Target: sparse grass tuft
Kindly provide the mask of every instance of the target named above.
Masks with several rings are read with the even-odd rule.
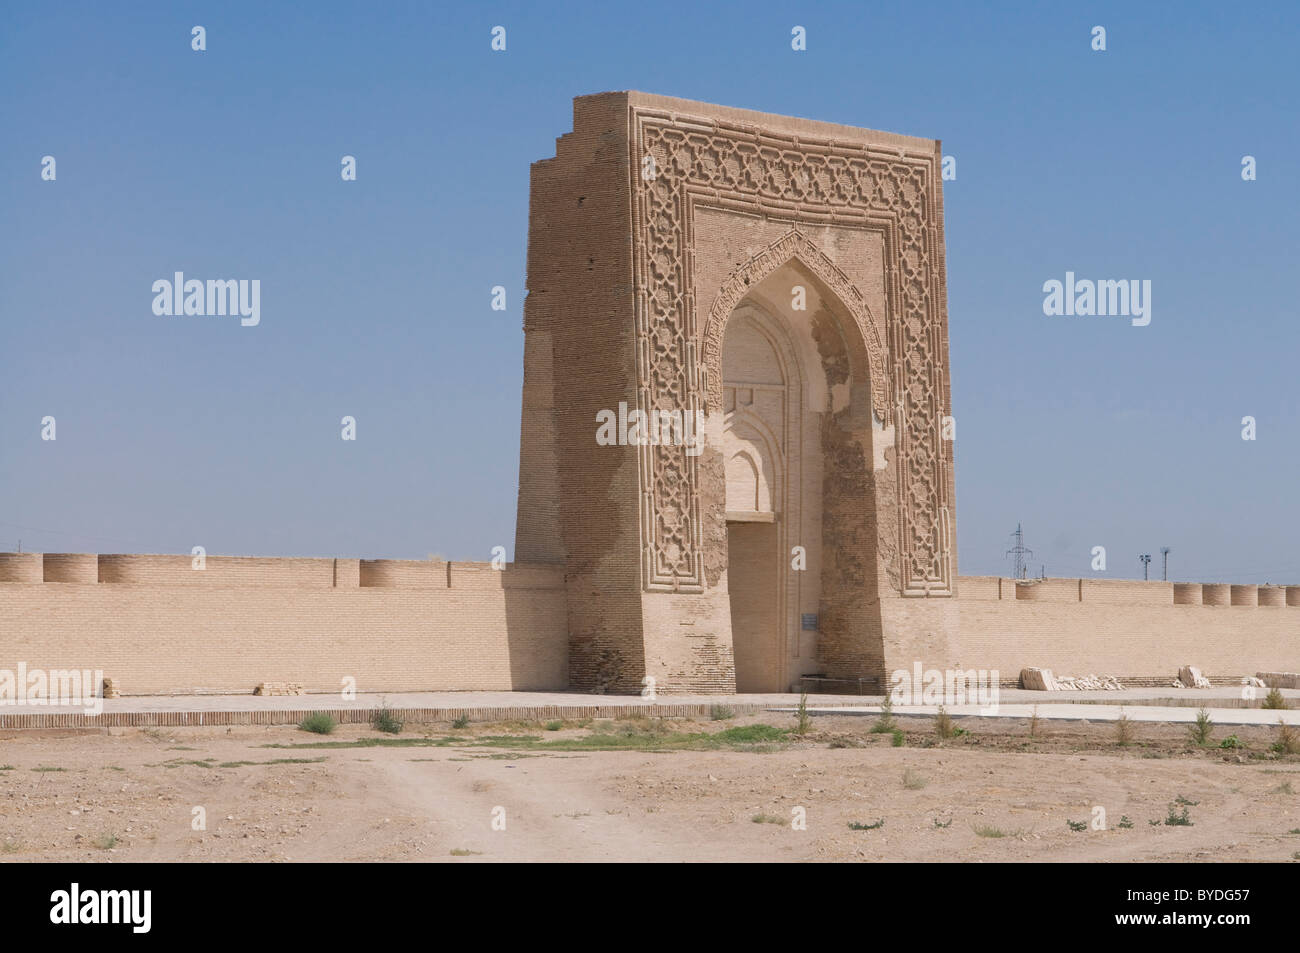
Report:
[[[934,827],[940,829],[946,829],[952,826],[953,820],[951,817],[945,822],[941,822],[937,817],[933,821]]]
[[[1126,815],[1121,815],[1120,820],[1116,826],[1120,829],[1130,829],[1134,827],[1133,821]]]
[[[892,747],[904,747],[906,742],[906,737],[903,731],[900,729],[895,728],[891,733],[892,737]]]
[[[904,771],[902,782],[905,788],[909,790],[920,790],[925,788],[928,783],[927,779],[909,768]]]
[[[1275,794],[1293,795],[1296,792],[1294,792],[1291,781],[1286,781],[1271,790],[1270,793]]]
[[[785,823],[782,817],[761,813],[751,816],[751,822],[758,824],[773,824],[782,825]]]
[[[1008,836],[1007,832],[994,826],[981,824],[972,826],[973,832],[978,836],[984,838],[1003,838]]]
[[[66,768],[54,766],[38,766],[32,768],[31,771],[44,773],[45,772],[67,772]]]
[[[949,739],[955,736],[956,730],[950,715],[947,712],[944,706],[940,705],[936,716],[935,725],[935,732],[940,739]]]
[[[118,846],[120,842],[115,833],[107,833],[99,837],[95,842],[95,846],[102,850],[111,850]]]
[[[330,714],[323,712],[316,712],[303,719],[298,725],[299,730],[313,733],[326,735],[331,734],[338,724],[337,720]]]
[[[561,730],[564,726],[564,722],[561,720],[553,720],[547,722],[544,726],[545,730],[553,732]]]
[[[1071,831],[1078,832],[1086,830],[1088,825],[1086,821],[1075,821],[1067,819],[1066,824]]]
[[[1275,741],[1271,746],[1271,750],[1280,755],[1291,755],[1300,754],[1300,735],[1294,727],[1279,719],[1278,733]]]
[[[710,713],[710,719],[714,721],[730,720],[736,716],[735,710],[728,706],[715,704],[711,706]]]
[[[764,724],[737,726],[716,732],[684,732],[673,730],[660,721],[648,721],[626,724],[621,730],[601,732],[578,738],[559,738],[545,742],[540,735],[488,735],[471,738],[462,736],[389,738],[366,737],[348,741],[324,741],[288,744],[267,744],[262,747],[282,749],[332,749],[382,747],[428,747],[493,748],[540,752],[634,750],[645,751],[698,750],[728,749],[756,753],[767,753],[778,749],[779,745],[788,741],[791,730]],[[492,757],[518,757],[513,754]]]
[[[885,820],[881,817],[877,822],[870,824],[858,822],[848,822],[849,829],[857,831],[865,831],[878,829],[884,826]]]
[[[463,714],[452,720],[452,728],[457,729],[463,729],[468,727],[470,723],[470,720],[467,714]]]
[[[1038,716],[1037,705],[1034,705],[1031,710],[1031,714],[1028,725],[1029,735],[1031,739],[1036,738],[1038,732],[1040,727],[1040,720]]]
[[[738,726],[715,733],[711,737],[729,744],[741,744],[767,742],[778,742],[783,740],[787,734],[786,730],[763,724],[756,724],[747,726]]]
[[[455,848],[450,851],[450,856],[464,856],[481,855],[481,852],[479,852],[463,848]]]
[[[795,731],[796,734],[801,736],[806,735],[810,728],[810,717],[807,710],[807,691],[801,693],[799,704],[796,712],[797,724]]]

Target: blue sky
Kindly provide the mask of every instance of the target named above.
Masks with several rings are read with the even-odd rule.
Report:
[[[1137,554],[1171,546],[1171,579],[1300,582],[1294,539],[1300,521],[1295,256],[1300,244],[1300,151],[1296,4],[736,4],[59,4],[0,5],[0,520],[0,549],[183,552],[202,544],[209,553],[487,559],[496,544],[513,551],[529,163],[553,155],[577,94],[628,88],[941,139],[959,165],[945,192],[960,572],[999,573],[1017,521],[1049,576],[1090,575],[1091,547],[1106,546],[1109,577],[1141,577]],[[260,278],[262,322],[154,316],[151,283],[178,270],[198,278]],[[1137,329],[1121,318],[1044,316],[1042,283],[1077,276],[1152,281],[1152,324]],[[358,181],[340,181],[342,155],[357,156]],[[357,442],[339,440],[342,415],[358,419]],[[489,309],[491,286],[508,288],[508,310]],[[1241,181],[1241,156],[1256,156],[1258,181]],[[490,51],[490,29],[507,27],[507,52]],[[789,49],[793,25],[807,27],[808,51]],[[190,50],[192,25],[207,28],[207,51]],[[1107,51],[1090,50],[1090,29],[1107,27]],[[57,158],[57,181],[40,180],[43,155]],[[56,416],[57,441],[39,439],[43,416]],[[1241,440],[1241,417],[1257,418],[1258,439]]]

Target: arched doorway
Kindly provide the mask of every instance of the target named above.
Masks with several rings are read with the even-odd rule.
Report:
[[[877,383],[876,364],[857,317],[798,254],[754,276],[727,316],[714,370],[721,412],[726,509],[727,583],[737,692],[781,692],[797,690],[801,675],[878,676],[882,662],[877,571],[876,472],[884,466],[883,451],[893,441],[892,429],[883,423],[872,395]]]
[[[801,392],[801,375],[781,321],[751,300],[738,307],[728,322],[723,347],[723,454],[725,459],[728,580],[737,692],[782,692],[786,667],[785,611],[788,589],[780,555],[793,512],[787,493],[792,452],[797,466],[799,452],[789,441],[792,422],[797,429]]]

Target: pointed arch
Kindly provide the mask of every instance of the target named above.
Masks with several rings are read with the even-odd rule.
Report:
[[[707,410],[714,412],[722,407],[722,379],[721,360],[723,339],[727,322],[736,306],[747,293],[765,278],[791,261],[798,262],[832,292],[838,305],[849,313],[857,327],[867,358],[869,382],[874,410],[886,424],[891,418],[891,387],[888,375],[888,352],[878,333],[865,299],[845,273],[798,228],[793,228],[735,271],[723,284],[705,322],[702,340],[704,356],[703,376]]]

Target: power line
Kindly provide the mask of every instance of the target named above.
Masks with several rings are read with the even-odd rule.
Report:
[[[116,537],[110,537],[64,531],[0,521],[0,526],[26,531],[47,534],[72,537],[78,539],[97,540],[118,543],[124,543],[134,546],[146,546],[151,545],[140,541]]]
[[[1004,554],[1004,556],[1014,556],[1014,579],[1027,579],[1027,570],[1026,557],[1034,555],[1032,551],[1023,546],[1023,537],[1021,525],[1019,522],[1016,531],[1010,535],[1015,539],[1015,545]]]

